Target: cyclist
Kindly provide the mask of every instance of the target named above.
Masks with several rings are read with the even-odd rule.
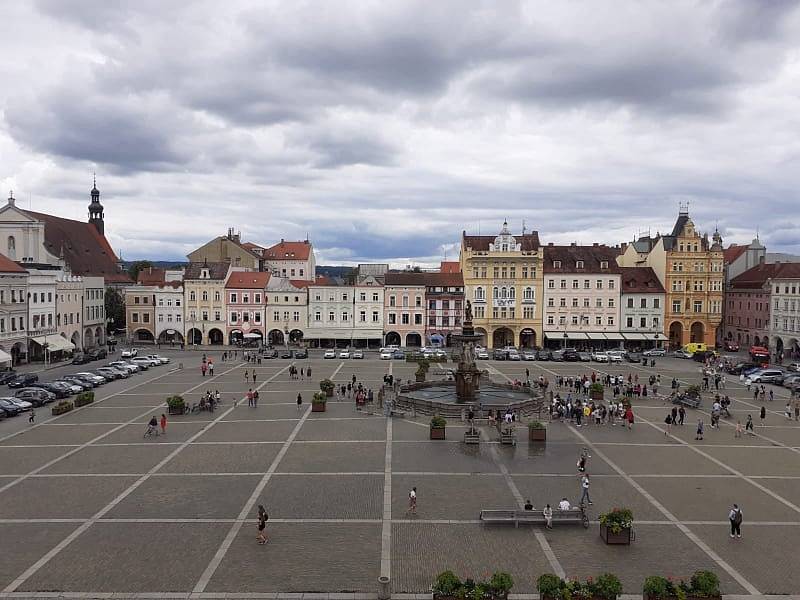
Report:
[[[144,436],[158,435],[158,422],[154,414],[148,423],[148,426]]]

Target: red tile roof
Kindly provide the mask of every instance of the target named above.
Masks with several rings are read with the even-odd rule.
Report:
[[[440,265],[440,272],[445,273],[460,273],[460,263],[457,261],[442,261]]]
[[[666,293],[662,285],[657,276],[651,267],[623,267],[621,270],[621,279],[622,293]]]
[[[137,283],[140,285],[157,285],[165,283],[165,270],[157,267],[149,267],[149,268],[140,270],[137,277]]]
[[[747,246],[741,245],[731,244],[728,248],[723,250],[724,263],[729,264],[733,263],[737,259],[747,250]]]
[[[267,272],[249,272],[235,271],[230,273],[225,285],[226,288],[235,289],[265,289],[270,278],[271,274]]]
[[[744,272],[731,280],[730,285],[730,289],[757,289],[763,287],[768,280],[785,279],[800,279],[800,263],[764,263],[756,266]]]
[[[458,272],[440,272],[426,273],[426,285],[438,287],[463,287],[464,283],[462,274],[459,270]]]
[[[463,243],[464,247],[468,248],[474,251],[488,251],[490,243],[492,245],[497,237],[497,235],[481,236],[466,235],[466,233],[462,232]],[[513,235],[519,244],[520,243],[522,247],[522,251],[538,251],[540,244],[537,230],[523,235]]]
[[[23,211],[34,219],[45,222],[45,248],[55,256],[63,256],[73,275],[94,276],[104,277],[106,283],[133,283],[127,273],[118,267],[118,259],[105,237],[104,238],[92,224],[32,211]]]
[[[620,272],[616,259],[621,249],[598,244],[590,246],[569,245],[565,246],[549,245],[544,247],[544,273],[587,273],[596,274],[603,273],[616,274]],[[609,264],[606,269],[601,269],[600,264],[603,260]],[[576,267],[578,261],[583,261],[584,266],[580,268]],[[555,261],[560,261],[560,267],[554,266]]]
[[[252,251],[259,251],[263,250],[263,247],[253,243],[249,242],[244,242],[240,244],[240,245],[246,249]]]
[[[292,285],[297,288],[306,288],[310,286],[310,285],[314,285],[316,283],[314,281],[304,280],[291,280],[292,279],[289,280]]]
[[[282,240],[281,242],[271,247],[264,250],[263,257],[269,260],[308,260],[311,250],[311,244],[307,241],[287,242]]]
[[[27,271],[18,264],[2,254],[0,254],[0,272],[5,273],[26,273]]]

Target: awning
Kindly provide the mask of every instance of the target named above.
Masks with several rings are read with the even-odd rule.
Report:
[[[264,336],[262,334],[253,332],[252,332],[242,335],[246,339],[260,339]]]
[[[590,340],[604,340],[608,339],[604,333],[600,332],[589,332],[586,334]]]
[[[624,339],[633,341],[636,340],[646,340],[649,338],[645,334],[641,333],[632,333],[626,332],[621,335],[625,338]]]
[[[51,335],[47,336],[31,337],[31,340],[41,346],[47,345],[47,350],[51,352],[66,351],[73,351],[75,348],[74,344],[60,335]]]
[[[12,359],[11,355],[4,351],[5,350],[0,349],[0,363],[10,362],[13,360]]]
[[[576,340],[584,340],[589,339],[586,333],[580,332],[575,332],[567,331],[566,334],[567,339]],[[544,336],[549,339],[559,339],[563,340],[565,331],[545,331]]]
[[[624,334],[624,336],[621,332],[615,331],[611,331],[613,332],[605,332],[605,335],[607,339],[612,340],[621,340],[626,339],[627,334]]]

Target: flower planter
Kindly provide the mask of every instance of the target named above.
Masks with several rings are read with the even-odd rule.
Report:
[[[532,428],[528,427],[529,435],[529,441],[534,442],[546,442],[546,428]]]
[[[596,391],[590,390],[590,399],[594,401],[600,401],[604,400],[604,392],[602,391]]]
[[[312,412],[325,412],[326,410],[326,403],[318,403],[312,402]]]
[[[185,406],[168,406],[168,414],[171,415],[182,415],[186,412]]]
[[[546,594],[540,596],[540,600],[558,600],[555,596],[547,595]],[[587,600],[608,600],[604,597],[594,595],[596,596],[589,596]]]
[[[722,596],[720,594],[708,596],[699,596],[691,594],[687,594],[685,597],[686,600],[721,600]],[[647,594],[643,594],[643,600],[678,600],[678,595],[666,595],[658,596]]]
[[[328,389],[325,391],[326,397],[333,397],[334,390],[332,389]]]
[[[93,403],[94,399],[94,392],[85,392],[78,395],[74,401],[75,408],[87,405]]]
[[[426,378],[425,374],[415,374],[415,381],[419,383],[424,382],[425,382]]]
[[[446,440],[446,427],[430,427],[430,440]]]
[[[74,408],[74,404],[71,402],[61,403],[56,405],[51,408],[51,415],[56,416],[72,411]]]
[[[631,528],[624,528],[618,533],[614,533],[607,527],[603,525],[600,525],[600,535],[606,544],[611,545],[630,545],[631,541]]]

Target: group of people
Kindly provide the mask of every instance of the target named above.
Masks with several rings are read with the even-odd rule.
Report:
[[[570,391],[565,399],[561,398],[559,393],[555,395],[549,407],[551,420],[563,422],[567,419],[577,427],[581,427],[584,423],[589,424],[593,422],[597,426],[608,424],[614,427],[618,421],[621,426],[632,429],[635,419],[631,404],[627,402],[611,400],[607,405],[603,402],[597,402],[585,399],[573,398]]]
[[[298,369],[298,367],[292,364],[289,368],[289,373],[290,379],[297,380],[297,379],[302,380],[306,378],[310,380],[312,376],[312,370],[310,366],[308,366],[304,369],[301,365]]]

